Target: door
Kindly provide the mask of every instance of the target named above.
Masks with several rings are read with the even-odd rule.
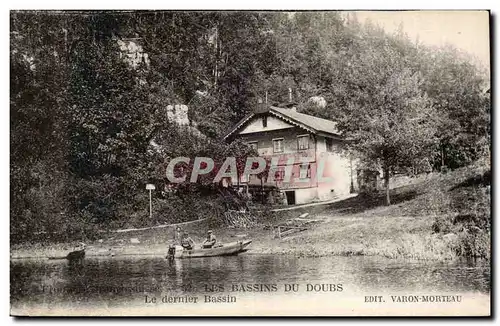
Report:
[[[295,205],[295,191],[286,191],[285,193],[288,205]]]

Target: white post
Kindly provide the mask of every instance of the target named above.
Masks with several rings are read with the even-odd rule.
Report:
[[[152,189],[149,189],[149,200],[150,206],[149,204],[150,208],[150,219],[152,219]]]
[[[152,190],[155,190],[155,188],[154,184],[147,184],[146,187],[147,190],[149,190],[149,205],[150,215],[150,219],[152,219]]]

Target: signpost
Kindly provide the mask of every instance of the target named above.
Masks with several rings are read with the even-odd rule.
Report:
[[[155,190],[155,185],[153,184],[147,184],[146,186],[146,190],[149,190],[149,199],[150,215],[150,219],[152,219],[152,190]]]

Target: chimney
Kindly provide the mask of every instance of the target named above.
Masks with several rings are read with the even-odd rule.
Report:
[[[288,88],[289,94],[289,101],[291,104],[292,100],[292,88]]]
[[[267,111],[268,110],[268,106],[267,103],[263,103],[262,97],[261,99],[260,96],[257,100],[257,104],[254,110],[254,113],[262,113]]]

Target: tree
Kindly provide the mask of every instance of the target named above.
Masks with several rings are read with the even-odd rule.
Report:
[[[66,89],[65,76],[67,76],[66,56],[63,23],[56,17],[27,12],[23,13],[11,12],[10,83],[10,135],[11,215],[11,228],[13,242],[37,236],[48,237],[44,232],[57,228],[66,217],[65,200],[65,187],[68,177],[65,157],[68,146],[66,103],[65,99]]]
[[[360,57],[357,63],[356,69],[352,71],[354,77],[352,82],[357,90],[350,99],[349,104],[342,113],[338,127],[344,132],[345,137],[350,138],[352,149],[359,153],[362,159],[383,170],[386,193],[386,204],[390,206],[389,184],[391,174],[398,171],[402,168],[410,167],[431,156],[435,144],[436,120],[435,112],[428,97],[421,89],[422,79],[420,74],[412,72],[402,64],[401,59],[395,51],[381,43],[377,49],[369,48]]]
[[[415,61],[420,63],[420,70],[425,78],[422,88],[430,97],[440,117],[439,135],[439,150],[436,154],[435,164],[437,168],[444,166],[454,169],[471,163],[488,151],[491,133],[490,128],[490,110],[489,83],[488,78],[480,65],[475,64],[472,57],[450,46],[434,49],[422,49],[421,54]]]

